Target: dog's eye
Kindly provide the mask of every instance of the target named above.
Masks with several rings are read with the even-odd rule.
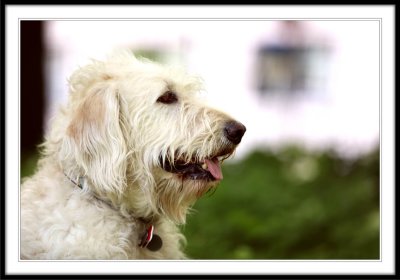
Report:
[[[171,91],[167,91],[157,99],[157,103],[158,102],[165,104],[172,104],[177,102],[178,100],[178,99],[175,93]]]

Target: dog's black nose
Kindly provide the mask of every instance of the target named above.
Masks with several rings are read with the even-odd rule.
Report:
[[[225,135],[232,143],[236,144],[236,145],[240,143],[243,136],[246,130],[246,127],[242,124],[239,122],[233,121],[229,121],[231,122],[226,123],[224,130]]]

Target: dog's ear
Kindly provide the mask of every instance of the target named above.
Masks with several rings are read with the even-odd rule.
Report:
[[[96,83],[85,92],[85,97],[76,105],[70,122],[67,128],[67,134],[72,145],[75,161],[79,168],[90,181],[93,188],[100,193],[108,193],[121,194],[124,190],[126,186],[126,165],[127,147],[123,128],[119,96],[118,91],[105,81]],[[76,92],[72,94],[82,94]]]

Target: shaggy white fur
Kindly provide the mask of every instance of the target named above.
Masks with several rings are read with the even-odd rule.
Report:
[[[178,224],[184,224],[190,206],[202,195],[216,186],[222,178],[221,161],[231,155],[245,132],[245,127],[227,115],[205,105],[199,95],[203,87],[200,78],[188,75],[184,70],[161,65],[145,60],[135,58],[130,52],[121,52],[104,61],[94,61],[74,72],[70,80],[69,103],[56,114],[44,143],[37,171],[33,176],[25,180],[21,188],[21,231],[20,254],[22,259],[178,259],[186,258],[182,248],[186,240],[178,229]],[[147,246],[140,246],[141,241],[147,237],[151,243]],[[154,225],[154,233],[152,241],[147,229]]]

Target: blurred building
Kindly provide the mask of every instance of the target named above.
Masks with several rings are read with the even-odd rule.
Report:
[[[308,28],[307,24],[301,21],[289,20],[287,21],[279,21],[275,32],[266,36],[265,41],[261,43],[257,53],[257,61],[258,67],[255,73],[257,80],[257,88],[260,93],[268,95],[275,94],[292,99],[294,94],[306,94],[317,91],[324,91],[325,82],[328,75],[331,50],[332,47],[328,39],[317,34]]]

